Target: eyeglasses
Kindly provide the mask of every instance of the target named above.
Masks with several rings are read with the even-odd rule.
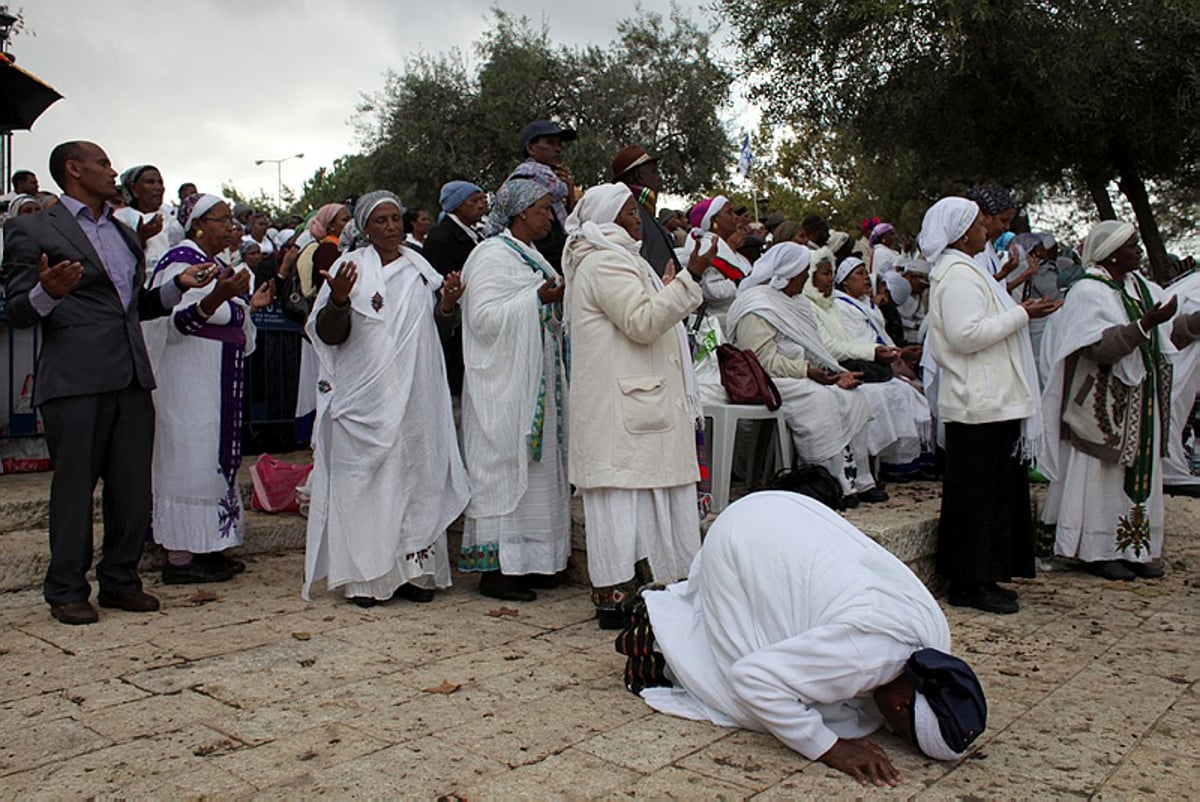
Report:
[[[232,215],[227,215],[222,217],[216,217],[202,216],[198,219],[205,222],[212,222],[227,225],[232,221]]]

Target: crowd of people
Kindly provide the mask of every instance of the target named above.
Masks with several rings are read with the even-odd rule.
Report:
[[[1132,224],[1102,221],[1073,250],[1047,232],[1011,234],[1017,206],[1000,186],[972,187],[931,204],[914,239],[875,217],[864,220],[858,240],[816,216],[755,220],[720,194],[678,211],[658,207],[659,159],[637,144],[612,155],[610,183],[579,189],[562,158],[576,131],[544,119],[527,124],[518,137],[520,161],[495,192],[454,175],[440,188],[437,220],[384,189],[283,221],[183,183],[177,204],[167,203],[163,174],[148,163],[118,172],[93,142],[64,142],[49,155],[50,174],[63,194],[42,193],[32,172],[15,173],[2,241],[7,324],[42,331],[34,394],[54,464],[45,598],[54,617],[67,624],[91,624],[92,491],[103,478],[104,549],[96,570],[100,606],[135,611],[159,609],[136,570],[147,533],[165,550],[163,583],[224,582],[247,568],[228,551],[242,543],[244,516],[239,489],[246,358],[256,346],[255,312],[273,304],[304,325],[296,416],[312,418],[305,598],[322,583],[364,608],[398,598],[429,603],[457,570],[477,574],[483,595],[525,603],[559,582],[571,552],[571,494],[582,496],[592,597],[600,628],[625,630],[628,653],[683,687],[683,694],[646,696],[659,710],[769,730],[799,751],[867,780],[892,783],[898,775],[879,753],[849,744],[880,722],[857,713],[844,721],[815,703],[864,695],[912,708],[926,671],[973,697],[970,669],[917,654],[949,647],[945,621],[932,598],[900,563],[862,552],[866,538],[815,502],[743,500],[721,515],[702,549],[700,522],[709,512],[703,406],[728,400],[705,340],[752,351],[776,385],[799,462],[829,471],[847,505],[887,503],[885,484],[925,477],[944,482],[937,558],[950,603],[1006,615],[1020,609],[1012,578],[1034,576],[1040,531],[1049,555],[1072,559],[1110,581],[1162,576],[1164,474],[1177,492],[1196,493],[1184,441],[1199,383],[1200,296],[1190,275],[1167,293],[1139,271],[1142,256]],[[978,732],[944,739],[983,702],[925,704],[923,724],[894,722],[926,755],[958,757]],[[882,595],[871,611],[825,622],[796,597],[771,601],[750,583],[812,580],[811,595],[861,608],[842,579],[861,560],[862,595]],[[809,630],[854,623],[870,683],[814,689],[810,667],[845,647]],[[1051,483],[1038,526],[1031,515],[1030,476]],[[812,549],[791,544],[816,532],[829,539],[821,568]],[[814,704],[805,717],[783,721],[784,698]],[[451,555],[445,530],[463,515],[462,548]],[[751,624],[760,612],[774,623],[775,641]],[[772,644],[807,637],[799,653]],[[730,582],[751,594],[734,604]],[[805,674],[801,690],[786,672]]]

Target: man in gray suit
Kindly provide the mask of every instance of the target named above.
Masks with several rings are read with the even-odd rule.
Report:
[[[152,446],[155,415],[151,396],[154,380],[139,321],[168,314],[187,288],[205,285],[215,273],[198,264],[164,287],[146,291],[144,258],[138,235],[116,220],[105,202],[116,196],[115,173],[103,149],[90,142],[67,142],[56,147],[50,157],[50,174],[64,191],[58,204],[42,212],[9,220],[4,229],[7,320],[14,327],[42,326],[42,345],[36,373],[33,401],[41,413],[55,471],[50,493],[50,560],[43,591],[54,617],[66,624],[87,624],[98,620],[85,576],[93,561],[92,496],[98,478],[103,478],[103,554],[96,568],[99,606],[142,612],[158,610],[158,599],[143,591],[137,569],[150,520]]]

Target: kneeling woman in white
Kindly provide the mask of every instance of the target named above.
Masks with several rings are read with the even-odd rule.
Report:
[[[634,197],[624,184],[590,188],[568,219],[564,263],[568,289],[568,320],[573,350],[573,397],[578,404],[571,414],[570,478],[582,491],[587,530],[588,562],[593,600],[602,629],[621,625],[616,607],[624,597],[648,580],[673,581],[683,577],[700,542],[695,483],[699,480],[694,434],[701,410],[682,319],[703,300],[696,278],[706,267],[695,246],[687,272],[669,267],[661,281],[640,254],[641,222]]]
[[[950,631],[936,600],[906,566],[832,510],[798,493],[756,492],[731,504],[714,522],[685,582],[643,594],[654,644],[666,662],[666,673],[674,687],[645,687],[640,696],[655,709],[675,716],[768,732],[805,757],[822,761],[865,782],[896,784],[901,777],[882,750],[863,739],[886,723],[930,757],[946,760],[960,759],[986,726],[986,702],[977,678],[966,664],[949,655]]]
[[[452,410],[435,318],[435,292],[444,279],[421,257],[403,246],[402,204],[391,192],[368,192],[360,199],[354,216],[371,245],[348,253],[327,273],[306,328],[320,362],[305,579],[302,593],[307,600],[314,582],[322,578],[364,606],[398,595],[416,601],[431,601],[434,589],[451,585],[445,529],[465,508],[469,492],[455,434]],[[443,305],[457,297],[457,286],[443,288]]]

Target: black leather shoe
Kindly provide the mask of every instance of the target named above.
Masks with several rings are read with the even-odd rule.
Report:
[[[406,583],[397,588],[392,597],[394,599],[403,599],[418,603],[428,603],[433,601],[435,597],[435,591],[432,589],[422,588],[411,583]]]
[[[522,575],[518,578],[527,588],[538,589],[552,589],[557,588],[561,584],[558,574],[541,574],[533,573]]]
[[[1136,576],[1140,578],[1145,578],[1152,579],[1161,578],[1165,572],[1162,564],[1158,562],[1146,563],[1126,560],[1122,560],[1121,564]]]
[[[888,493],[877,486],[865,491],[861,492],[857,494],[858,500],[863,503],[880,503],[888,501],[889,497]]]
[[[536,592],[522,585],[516,577],[505,575],[498,571],[488,571],[480,574],[479,590],[482,595],[506,601],[531,602],[536,600],[537,596]]]
[[[1115,560],[1088,563],[1087,566],[1089,571],[1095,575],[1110,581],[1132,581],[1138,576],[1121,561]]]
[[[598,609],[596,616],[600,630],[624,630],[629,623],[630,619],[629,614],[617,609]]]
[[[349,597],[346,599],[361,608],[370,608],[380,604],[380,601],[371,597],[356,597]]]
[[[65,624],[72,625],[82,625],[96,623],[99,619],[97,610],[86,600],[81,600],[57,605],[50,605],[50,612],[52,617]]]
[[[162,583],[167,584],[183,584],[221,582],[230,580],[233,576],[233,570],[227,567],[210,565],[194,558],[192,562],[184,566],[176,566],[169,563],[164,564],[162,571]]]
[[[114,593],[101,590],[98,595],[99,606],[106,608],[113,608],[131,612],[154,612],[160,609],[159,600],[154,596],[141,590],[129,592]]]
[[[1017,591],[1002,587],[993,581],[987,585],[987,589],[994,594],[1001,598],[1013,601],[1017,601],[1019,597]]]
[[[1005,599],[984,585],[977,585],[972,587],[959,589],[952,589],[948,597],[949,603],[954,606],[963,607],[969,607],[997,614],[1013,614],[1019,611],[1018,602],[1014,599]]]
[[[1188,485],[1163,485],[1163,492],[1168,495],[1174,495],[1200,498],[1200,485],[1186,484]]]
[[[224,551],[201,554],[195,554],[192,558],[215,569],[226,568],[235,575],[243,573],[246,569],[246,565],[243,561],[228,556]]]

